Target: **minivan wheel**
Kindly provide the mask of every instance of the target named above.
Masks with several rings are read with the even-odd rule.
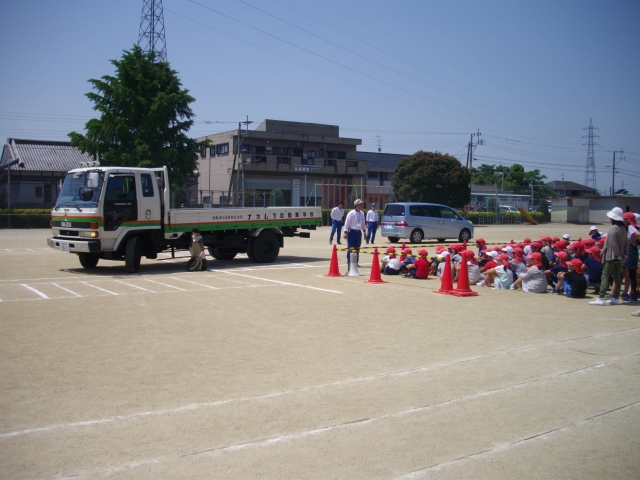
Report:
[[[463,242],[468,241],[471,237],[470,232],[469,230],[465,228],[460,233],[459,237],[459,241]]]
[[[397,243],[399,241],[399,237],[396,237],[390,236],[388,237],[387,237],[390,243]]]
[[[423,239],[423,234],[421,230],[417,229],[416,229],[411,232],[410,239],[411,243],[420,243]]]

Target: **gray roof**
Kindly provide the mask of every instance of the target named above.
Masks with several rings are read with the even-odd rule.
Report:
[[[12,171],[16,170],[36,172],[60,172],[65,173],[72,169],[81,167],[80,162],[85,162],[94,160],[87,154],[83,154],[75,147],[71,146],[70,142],[14,139],[9,138],[3,149],[0,165],[10,162],[18,157],[21,161],[22,167],[17,164],[11,167]]]
[[[595,192],[596,189],[574,182],[570,181],[553,181],[545,183],[545,185],[550,187],[555,190],[585,191],[590,192]]]
[[[356,156],[357,160],[365,160],[367,163],[367,171],[384,171],[391,172],[395,171],[397,165],[400,160],[408,156],[404,154],[396,154],[373,152],[363,152],[357,151]]]

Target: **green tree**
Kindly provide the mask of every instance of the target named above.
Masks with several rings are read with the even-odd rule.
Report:
[[[155,61],[154,52],[145,53],[136,44],[131,51],[124,51],[122,59],[110,61],[116,68],[115,76],[105,75],[99,80],[89,79],[95,91],[85,94],[94,104],[94,110],[100,113],[100,117],[89,120],[85,125],[86,135],[75,132],[69,134],[72,145],[100,161],[101,165],[112,165],[138,167],[158,167],[166,165],[170,173],[170,181],[175,185],[182,185],[188,177],[192,176],[197,164],[198,142],[187,137],[186,133],[192,125],[194,115],[189,105],[195,100],[181,84],[176,71],[171,69],[167,62]]]
[[[457,159],[447,154],[420,151],[412,155],[404,158],[397,165],[392,182],[392,186],[396,197],[400,201],[411,201],[441,203],[457,208],[461,208],[470,202],[470,190],[469,185],[471,177],[468,169],[462,166]]]

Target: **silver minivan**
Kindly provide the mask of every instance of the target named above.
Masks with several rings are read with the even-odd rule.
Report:
[[[472,223],[462,217],[452,208],[445,205],[426,203],[403,202],[405,203],[388,203],[381,218],[381,234],[388,238],[390,242],[395,243],[401,238],[408,238],[411,243],[418,243],[425,239],[436,239],[442,243],[447,239],[455,239],[462,242],[473,238],[474,228]]]

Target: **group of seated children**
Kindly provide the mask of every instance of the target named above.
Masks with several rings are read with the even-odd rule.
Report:
[[[589,286],[598,290],[602,273],[601,247],[604,241],[596,228],[592,227],[590,238],[571,243],[569,234],[565,234],[562,238],[545,236],[536,241],[526,238],[521,242],[488,248],[484,239],[480,238],[476,239],[477,255],[471,250],[465,250],[463,245],[450,245],[446,248],[438,246],[435,267],[438,276],[442,276],[445,258],[449,256],[455,281],[459,275],[463,253],[467,260],[467,268],[470,284],[502,290],[507,289],[514,290],[519,288],[528,293],[543,293],[550,287],[552,293],[563,294],[572,298],[585,298]]]
[[[401,276],[417,279],[426,279],[430,275],[431,265],[428,258],[428,252],[425,248],[418,250],[417,255],[412,255],[412,248],[405,248],[401,249],[401,255],[398,259],[395,247],[389,247],[386,251],[387,255],[381,259],[380,273],[387,275],[403,275]]]

